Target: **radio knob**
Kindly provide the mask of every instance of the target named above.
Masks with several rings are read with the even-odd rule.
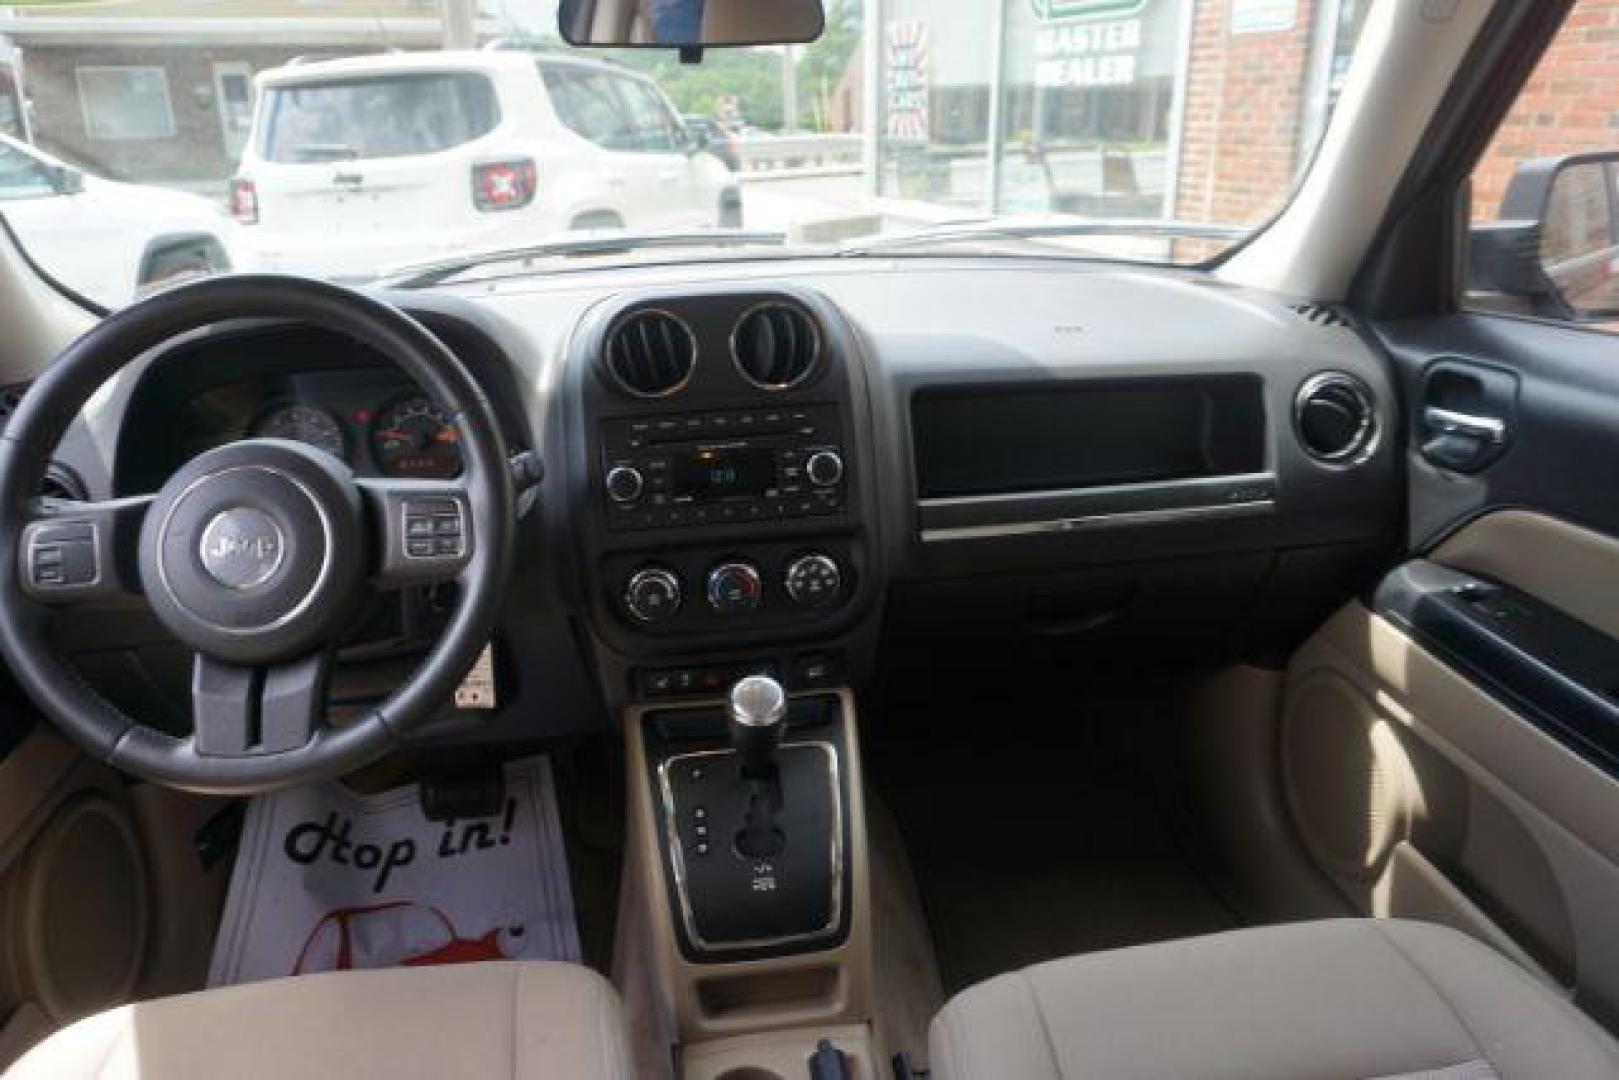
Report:
[[[732,614],[750,611],[757,607],[762,597],[762,580],[759,572],[750,562],[734,561],[717,566],[710,572],[707,582],[707,600],[715,611],[722,614]]]
[[[617,466],[610,469],[605,478],[606,488],[610,498],[615,502],[622,504],[634,502],[640,497],[644,489],[644,479],[640,471],[632,466]]]
[[[844,475],[844,464],[840,455],[834,450],[821,450],[810,455],[805,464],[806,475],[812,484],[818,487],[830,487],[839,483]]]
[[[673,572],[661,568],[649,567],[638,571],[628,580],[623,597],[624,607],[636,621],[648,625],[664,622],[675,615],[682,605],[682,591],[679,579]]]
[[[826,606],[835,600],[841,590],[842,574],[839,565],[832,557],[818,552],[795,558],[788,566],[785,573],[784,586],[790,599],[799,606],[814,608]]]

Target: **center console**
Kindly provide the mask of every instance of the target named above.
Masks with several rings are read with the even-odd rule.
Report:
[[[668,1017],[658,1043],[677,1048],[687,1078],[801,1075],[811,1054],[847,1063],[853,1075],[876,1075],[871,996],[870,887],[853,694],[846,689],[872,654],[881,581],[867,380],[858,339],[837,308],[811,289],[739,290],[734,287],[619,296],[592,313],[575,333],[567,373],[565,505],[578,565],[570,576],[605,695],[624,720],[628,762],[630,843],[621,919],[647,940],[649,1014]]]

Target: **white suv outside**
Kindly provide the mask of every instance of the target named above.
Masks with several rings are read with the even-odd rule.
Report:
[[[395,266],[477,250],[532,244],[569,229],[669,229],[741,226],[741,201],[733,175],[690,134],[654,81],[614,63],[529,52],[491,50],[399,53],[292,64],[260,73],[251,134],[231,187],[231,205],[258,268],[363,280]]]

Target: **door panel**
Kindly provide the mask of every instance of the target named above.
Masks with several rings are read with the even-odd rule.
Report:
[[[1283,710],[1281,770],[1287,805],[1307,852],[1359,911],[1444,921],[1493,943],[1540,976],[1564,987],[1610,1026],[1619,1018],[1619,778],[1619,338],[1528,318],[1465,314],[1393,322],[1376,328],[1397,373],[1406,409],[1410,562],[1392,570],[1373,594],[1339,612],[1291,661]]]

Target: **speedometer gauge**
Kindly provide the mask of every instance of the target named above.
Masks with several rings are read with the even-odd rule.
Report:
[[[399,400],[382,411],[375,420],[371,435],[373,451],[380,469],[389,476],[434,479],[448,479],[460,474],[462,465],[458,431],[447,420],[444,410],[426,397],[417,396]]]
[[[303,443],[324,451],[340,461],[346,461],[346,448],[343,430],[336,418],[325,410],[309,405],[294,403],[275,407],[263,415],[253,427],[252,434],[258,437],[285,439]]]

